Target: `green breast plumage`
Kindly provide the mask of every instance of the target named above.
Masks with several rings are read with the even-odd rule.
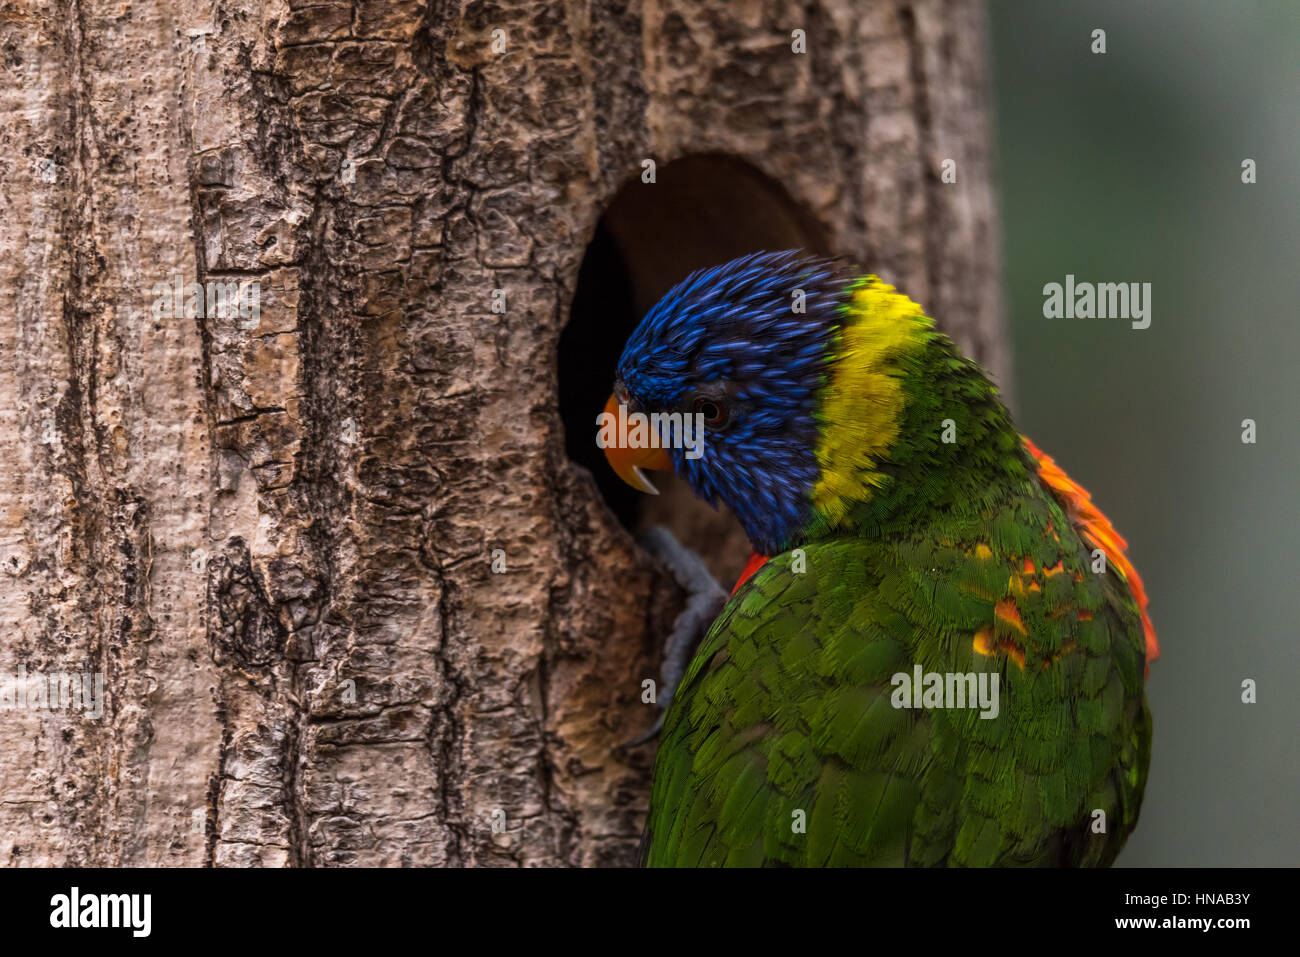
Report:
[[[652,866],[767,865],[1014,865],[1109,864],[1136,821],[1149,756],[1150,726],[1143,693],[1143,643],[1139,609],[1119,575],[1090,573],[1089,552],[1052,496],[1033,479],[993,512],[883,542],[848,536],[815,543],[771,559],[731,600],[703,642],[667,716],[656,767],[647,832],[647,863]],[[926,674],[997,674],[1000,697],[997,717],[982,718],[977,708],[896,707],[896,674],[912,675],[917,664]]]

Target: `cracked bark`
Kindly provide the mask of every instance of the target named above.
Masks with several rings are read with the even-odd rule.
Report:
[[[968,3],[813,3],[797,14],[774,2],[423,3],[121,3],[16,0],[0,19],[3,203],[0,407],[2,672],[97,671],[105,675],[105,714],[0,711],[0,854],[8,864],[285,866],[629,864],[636,857],[652,750],[614,752],[653,720],[639,693],[681,596],[605,509],[590,477],[566,459],[556,396],[556,350],[587,240],[618,188],[639,175],[641,161],[717,152],[739,157],[781,184],[834,248],[902,285],[997,374],[1005,371],[999,339],[981,16]],[[155,315],[155,283],[256,280],[262,293],[258,319]],[[957,159],[958,184],[940,184],[939,163]],[[808,54],[791,54],[791,29],[807,30]],[[507,312],[492,312],[492,289],[505,290]],[[506,30],[506,53],[491,51],[494,29]]]

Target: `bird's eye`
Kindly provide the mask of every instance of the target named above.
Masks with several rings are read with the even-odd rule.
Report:
[[[728,413],[725,404],[720,400],[709,397],[697,397],[693,405],[693,412],[702,415],[706,426],[714,429],[718,429],[724,426],[728,419]]]

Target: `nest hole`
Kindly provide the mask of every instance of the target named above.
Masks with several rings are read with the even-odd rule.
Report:
[[[726,508],[716,511],[695,497],[685,482],[661,472],[653,477],[662,494],[648,497],[625,485],[609,467],[595,441],[597,419],[611,390],[614,370],[626,340],[644,314],[668,290],[692,272],[754,252],[798,248],[825,255],[831,254],[822,229],[779,183],[746,162],[724,155],[707,154],[685,157],[657,168],[654,183],[644,183],[639,175],[620,189],[601,216],[582,263],[568,320],[559,343],[559,398],[568,458],[590,471],[604,500],[623,525],[635,534],[652,524],[667,525],[682,543],[699,553],[719,580],[728,586],[739,573],[751,550],[742,529]]]

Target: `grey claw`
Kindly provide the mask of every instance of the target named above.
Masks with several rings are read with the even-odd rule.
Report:
[[[662,691],[658,699],[661,710],[666,708],[683,676],[694,650],[727,601],[728,594],[717,582],[697,554],[681,545],[667,528],[656,525],[646,530],[641,539],[643,547],[663,561],[679,584],[688,594],[686,606],[676,619],[671,633],[665,643],[661,669]],[[657,733],[661,720],[650,735]]]
[[[654,724],[646,733],[635,739],[621,744],[617,746],[618,750],[626,751],[640,746],[652,740],[659,735],[662,729],[665,711],[661,710],[658,715]]]

